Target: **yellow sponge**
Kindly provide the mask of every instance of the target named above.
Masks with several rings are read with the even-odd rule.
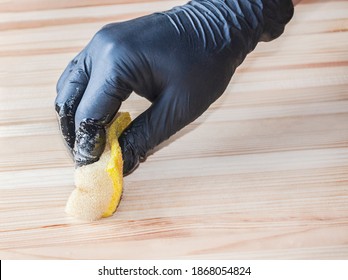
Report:
[[[66,207],[66,213],[80,219],[91,221],[110,216],[115,212],[121,198],[123,186],[123,162],[121,149],[118,142],[118,138],[131,121],[129,113],[119,113],[115,120],[108,130],[107,141],[105,149],[102,155],[98,161],[92,164],[80,167],[75,170],[75,184],[76,188],[69,197]]]

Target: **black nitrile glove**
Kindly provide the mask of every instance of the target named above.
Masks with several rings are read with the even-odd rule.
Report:
[[[121,105],[133,91],[151,101],[152,105],[132,122],[119,139],[123,154],[125,175],[135,169],[140,161],[145,158],[149,151],[201,115],[225,90],[236,68],[255,47],[259,41],[269,41],[281,35],[286,25],[293,15],[293,4],[290,0],[195,0],[185,5],[173,8],[172,10],[106,26],[98,32],[86,47],[68,66],[58,81],[57,88],[56,109],[58,113],[62,133],[68,146],[73,154],[77,165],[89,164],[98,160],[105,147],[105,127],[111,122]]]

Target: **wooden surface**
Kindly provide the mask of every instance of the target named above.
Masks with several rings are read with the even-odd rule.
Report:
[[[296,8],[296,15],[281,38],[273,42],[259,45],[237,72],[224,95],[200,118],[163,145],[133,174],[125,178],[125,191],[118,212],[111,218],[92,223],[79,222],[65,215],[64,206],[73,187],[73,166],[60,137],[54,113],[55,83],[68,62],[90,39],[97,30],[108,22],[123,20],[160,10],[167,9],[184,1],[148,1],[105,0],[74,1],[0,0],[0,259],[43,259],[50,258],[73,259],[158,259],[163,258],[196,259],[348,259],[348,11],[348,1],[305,1]],[[122,106],[135,117],[150,104],[146,101],[134,95]]]

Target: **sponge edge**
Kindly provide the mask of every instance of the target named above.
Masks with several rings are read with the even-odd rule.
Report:
[[[66,205],[66,213],[79,219],[91,221],[96,220],[101,218],[108,205],[113,194],[113,182],[106,171],[106,167],[110,156],[110,151],[104,152],[99,161],[92,164],[80,167],[75,170],[75,185],[76,187],[71,194]]]
[[[105,149],[99,161],[92,164],[80,167],[75,170],[75,184],[76,188],[71,194],[68,200],[65,211],[70,215],[80,219],[91,221],[97,220],[103,217],[110,217],[116,210],[121,198],[123,186],[123,165],[121,148],[118,143],[118,138],[131,121],[129,113],[119,113],[114,121],[108,130],[108,135]]]
[[[110,159],[107,165],[106,171],[111,179],[113,184],[113,192],[108,207],[101,217],[106,217],[110,216],[115,212],[120,201],[122,195],[123,185],[123,163],[121,147],[119,145],[118,139],[124,130],[129,124],[131,120],[129,113],[121,113],[112,124],[108,132],[108,142],[110,146]]]

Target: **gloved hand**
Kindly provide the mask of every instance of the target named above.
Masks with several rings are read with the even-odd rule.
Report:
[[[187,4],[162,13],[158,13],[124,22],[110,24],[101,29],[84,49],[71,61],[58,81],[57,88],[58,95],[55,102],[62,134],[78,166],[97,161],[105,147],[105,127],[111,122],[121,105],[133,91],[151,101],[152,105],[132,122],[119,139],[124,161],[124,174],[126,175],[135,169],[141,160],[145,159],[149,151],[201,115],[225,90],[237,66],[241,64],[247,54],[253,50],[259,41],[269,41],[281,35],[286,24],[293,16],[293,5],[291,0],[193,0]]]

